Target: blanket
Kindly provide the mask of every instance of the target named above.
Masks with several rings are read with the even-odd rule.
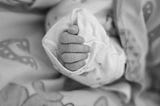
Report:
[[[46,15],[51,8],[60,8],[63,6],[62,10],[54,13],[54,15],[59,14],[57,18],[53,19],[62,19],[58,17],[62,17],[69,11],[66,9],[73,9],[72,6],[78,7],[76,6],[80,4],[93,3],[94,5],[89,8],[95,9],[95,5],[101,11],[106,10],[106,8],[100,9],[106,5],[97,5],[99,1],[102,4],[107,0],[90,0],[63,0],[65,1],[58,0],[0,0],[0,9],[1,7],[0,16],[0,54],[0,106],[36,106],[45,105],[52,106],[56,105],[61,106],[97,106],[101,105],[108,106],[122,106],[126,105],[145,106],[158,106],[159,98],[157,93],[149,92],[148,88],[153,89],[158,91],[159,85],[159,68],[160,64],[159,47],[160,46],[159,39],[159,7],[160,3],[159,0],[114,0],[113,4],[115,21],[118,29],[123,48],[127,56],[127,63],[125,73],[121,80],[106,86],[99,88],[92,88],[88,87],[80,89],[64,90],[64,86],[66,82],[66,77],[60,74],[52,65],[42,46],[42,39],[46,33],[44,24],[46,19]],[[103,11],[98,14],[104,16]],[[51,24],[46,23],[46,26]],[[153,77],[153,80],[148,80]],[[151,83],[155,81],[158,83]]]

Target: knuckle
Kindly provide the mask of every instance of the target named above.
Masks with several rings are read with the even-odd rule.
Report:
[[[80,36],[79,37],[79,41],[83,43],[85,42],[84,38]]]
[[[79,36],[76,36],[74,37],[76,42],[78,43],[82,43],[83,39],[82,41],[83,38]]]
[[[83,60],[87,59],[88,55],[89,54],[83,54],[79,60]]]
[[[84,45],[83,48],[84,51],[89,52],[90,51],[90,47],[88,45]]]
[[[84,55],[84,59],[88,58],[88,54],[87,53]]]

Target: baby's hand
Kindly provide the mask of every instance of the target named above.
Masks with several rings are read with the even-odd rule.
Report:
[[[85,65],[86,63],[85,64],[85,59],[87,59],[89,51],[90,51],[90,47],[87,45],[83,45],[84,41],[83,37],[77,35],[78,33],[78,27],[76,25],[72,25],[68,30],[64,32],[60,35],[58,48],[59,50],[59,57],[64,66],[65,66],[68,70],[75,71],[79,69]]]

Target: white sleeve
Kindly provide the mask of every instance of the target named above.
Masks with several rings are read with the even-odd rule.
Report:
[[[63,18],[54,25],[47,33],[43,39],[42,43],[45,50],[52,62],[54,66],[55,67],[56,67],[58,71],[67,76],[81,83],[91,87],[98,87],[103,85],[108,84],[118,79],[122,76],[124,72],[124,68],[126,60],[125,54],[120,46],[110,38],[109,37],[102,26],[97,20],[94,15],[93,15],[89,12],[87,10],[78,8],[78,9],[73,10],[72,14]],[[88,58],[86,61],[87,64],[83,67],[73,72],[67,69],[60,63],[56,57],[56,53],[59,34],[65,29],[67,28],[69,24],[67,23],[74,23],[76,22],[79,28],[79,32],[78,36],[82,36],[85,40],[85,44],[90,46],[91,47],[91,51]],[[54,37],[53,35],[54,32]]]

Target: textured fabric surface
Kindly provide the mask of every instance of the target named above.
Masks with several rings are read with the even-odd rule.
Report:
[[[47,8],[54,7],[55,11],[51,10],[56,20],[55,22],[68,13],[72,7],[76,7],[80,4],[90,3],[94,4],[93,10],[99,7],[106,11],[107,9],[102,5],[97,4],[96,0],[63,0],[68,4],[63,5],[60,0],[0,0],[0,37],[0,106],[46,106],[44,105],[53,106],[80,106],[78,105],[97,106],[159,106],[159,96],[157,95],[160,88],[159,70],[160,68],[159,55],[159,49],[160,45],[159,40],[159,28],[160,20],[159,16],[160,0],[115,0],[116,2],[117,14],[118,19],[115,18],[120,29],[127,25],[126,30],[122,30],[121,31],[121,37],[125,51],[129,56],[127,61],[134,60],[133,65],[130,61],[125,75],[126,77],[113,84],[96,89],[87,88],[72,90],[73,86],[68,92],[63,89],[66,77],[62,76],[53,68],[51,63],[43,49],[41,41],[46,32],[45,31],[44,23],[47,18],[45,12]],[[152,77],[150,90],[153,91],[143,90],[140,94],[137,84],[143,85],[145,88],[147,83],[141,84],[149,81],[145,80],[146,72]],[[105,18],[101,18],[106,15],[103,12],[95,15],[96,17],[101,16],[100,24],[104,22]],[[139,58],[132,57],[133,51],[141,55]],[[64,7],[58,9],[59,6],[53,7],[57,4],[58,4]],[[130,67],[133,72],[133,77],[129,76],[131,72]],[[122,38],[123,33],[131,33],[123,37]],[[122,22],[121,18],[125,24],[118,24],[118,22]],[[52,24],[46,22],[46,26]],[[132,48],[132,50],[128,50],[127,48]],[[147,61],[144,59],[147,55]],[[144,28],[147,30],[143,32]],[[128,24],[132,24],[129,27]],[[130,47],[126,46],[133,45]],[[126,31],[131,30],[130,32]]]
[[[60,20],[48,31],[43,40],[43,45],[45,49],[51,60],[57,69],[57,70],[68,77],[72,78],[77,81],[78,81],[83,84],[93,87],[99,87],[112,82],[118,79],[123,75],[125,68],[126,57],[122,49],[118,44],[118,43],[113,42],[115,41],[109,37],[106,33],[104,29],[99,23],[98,21],[91,13],[84,9],[75,9],[71,14],[71,15],[64,18]],[[77,23],[78,28],[79,26],[79,31],[78,36],[82,36],[85,40],[84,44],[89,45],[91,48],[88,59],[86,59],[86,65],[83,67],[73,72],[69,70],[66,69],[59,61],[57,57],[57,52],[58,47],[57,47],[60,34],[69,27],[69,25],[74,23]]]

